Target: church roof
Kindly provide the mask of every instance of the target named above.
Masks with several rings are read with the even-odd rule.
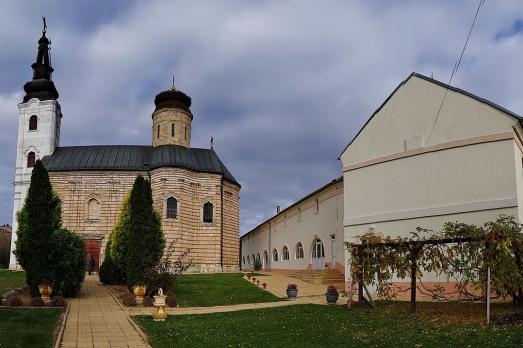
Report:
[[[226,179],[238,185],[237,181],[212,149],[188,148],[177,145],[165,145],[156,147],[136,145],[93,145],[86,146],[57,147],[52,155],[43,157],[42,162],[48,171],[84,171],[115,170],[144,171],[164,167],[179,167],[188,169],[198,172],[221,174]]]

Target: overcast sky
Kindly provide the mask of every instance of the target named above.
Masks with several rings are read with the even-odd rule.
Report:
[[[245,233],[275,213],[276,204],[284,207],[341,175],[341,166],[337,158],[347,143],[394,88],[413,71],[447,81],[461,50],[477,6],[478,0],[448,1],[303,1],[38,1],[3,1],[0,20],[0,223],[11,223],[18,109],[17,105],[23,97],[23,84],[32,77],[30,65],[35,59],[38,39],[41,33],[41,16],[47,16],[48,34],[52,41],[53,78],[59,92],[63,115],[60,145],[121,144],[151,144],[151,118],[154,97],[158,92],[169,88],[174,73],[177,87],[193,99],[192,147],[208,147],[210,136],[214,137],[215,150],[241,184],[241,234]],[[453,84],[523,115],[523,1],[487,1],[481,11],[460,69],[454,79]]]

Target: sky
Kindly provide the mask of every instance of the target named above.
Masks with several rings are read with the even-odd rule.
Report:
[[[197,1],[20,1],[3,2],[0,20],[0,223],[11,223],[19,104],[22,100],[24,83],[32,78],[31,66],[36,56],[37,41],[41,34],[41,16],[47,16],[47,35],[52,41],[53,79],[59,92],[62,111],[61,146],[103,144],[150,144],[154,95],[170,87],[173,74],[176,87],[191,96],[193,103],[192,147],[208,148],[210,137],[214,137],[214,149],[242,186],[241,195],[240,229],[243,234],[275,214],[277,204],[283,208],[341,175],[340,153],[373,112],[402,80],[414,71],[447,82],[463,46],[479,0],[387,1],[308,0],[270,1],[257,0]],[[487,1],[481,10],[461,65],[453,80],[453,84],[523,115],[523,2],[518,0]]]

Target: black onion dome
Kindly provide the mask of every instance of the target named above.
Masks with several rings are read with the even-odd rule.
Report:
[[[165,108],[178,108],[186,111],[190,113],[192,118],[192,114],[190,110],[191,102],[191,98],[184,93],[174,89],[161,92],[155,97],[154,102],[156,107],[155,111]]]
[[[59,98],[59,94],[53,82],[53,81],[45,79],[37,79],[26,83],[24,86],[24,90],[26,94],[23,99],[24,104],[31,99],[36,98],[42,101],[47,100],[55,100]]]

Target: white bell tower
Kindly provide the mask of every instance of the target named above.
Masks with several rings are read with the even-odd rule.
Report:
[[[11,246],[10,265],[11,269],[19,268],[13,252],[17,238],[17,231],[18,225],[16,217],[18,211],[23,207],[26,195],[29,188],[32,169],[36,160],[53,153],[55,149],[59,145],[60,135],[60,127],[62,115],[60,105],[57,100],[59,95],[51,78],[53,70],[50,59],[49,50],[50,41],[45,35],[46,31],[45,18],[44,19],[44,28],[39,43],[36,62],[31,65],[33,70],[33,79],[24,85],[25,94],[22,103],[18,104],[19,112],[19,119],[16,164],[14,187],[14,201]]]

